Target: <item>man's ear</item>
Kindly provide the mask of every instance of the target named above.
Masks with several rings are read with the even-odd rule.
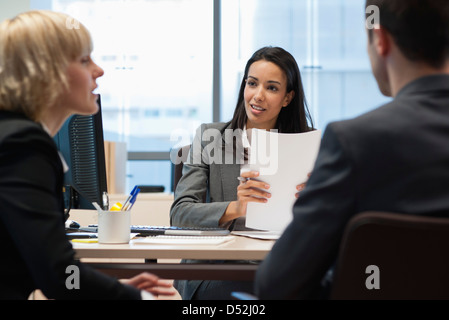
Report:
[[[389,53],[391,49],[391,45],[393,40],[391,36],[387,30],[381,26],[378,25],[374,27],[373,32],[373,36],[374,46],[378,54],[379,55],[384,57]]]

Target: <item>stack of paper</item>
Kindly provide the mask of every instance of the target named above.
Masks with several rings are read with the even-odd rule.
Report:
[[[321,131],[317,130],[305,133],[291,134],[284,134],[262,130],[253,130],[251,134],[251,146],[248,165],[242,166],[242,171],[256,170],[260,172],[258,179],[269,184],[271,196],[266,203],[249,202],[247,208],[246,227],[256,229],[282,232],[292,219],[292,208],[296,199],[296,186],[308,180],[308,175],[313,169],[319,149],[321,138]]]

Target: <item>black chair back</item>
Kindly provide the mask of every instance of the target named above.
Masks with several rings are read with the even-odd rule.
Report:
[[[187,145],[180,148],[173,150],[172,149],[171,159],[173,164],[173,172],[172,191],[174,192],[179,181],[182,176],[182,171],[183,165],[186,160],[190,149],[190,145]]]
[[[449,299],[449,218],[443,218],[382,212],[365,212],[357,215],[350,220],[344,234],[335,271],[331,299]]]

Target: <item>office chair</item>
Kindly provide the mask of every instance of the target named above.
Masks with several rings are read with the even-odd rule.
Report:
[[[353,217],[347,224],[342,240],[333,279],[330,299],[339,300],[369,300],[382,299],[402,300],[449,299],[449,218],[442,218],[383,212],[364,212]],[[236,292],[231,296],[235,299],[245,300],[258,299],[254,296],[248,297],[240,292]]]
[[[187,159],[188,154],[190,149],[190,145],[187,145],[180,148],[172,150],[171,154],[171,158],[173,165],[174,163],[173,176],[173,184],[172,189],[174,192],[179,181],[182,176],[182,172],[183,164]]]
[[[183,166],[186,161],[191,147],[190,145],[187,145],[180,148],[173,150],[172,151],[170,156],[171,158],[173,164],[174,162],[174,166],[172,176],[173,174],[172,189],[174,193],[175,191],[178,183],[182,176],[182,174]],[[207,195],[204,195],[203,199],[203,203],[207,203]]]
[[[353,217],[347,225],[341,244],[331,294],[331,299],[449,299],[449,218],[442,218],[382,212],[365,212]]]

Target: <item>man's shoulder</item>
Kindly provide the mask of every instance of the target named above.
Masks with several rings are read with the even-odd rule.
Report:
[[[331,128],[335,131],[344,133],[345,132],[360,132],[376,130],[382,128],[386,128],[389,124],[389,123],[393,124],[398,118],[396,114],[402,112],[396,106],[394,101],[385,104],[372,110],[355,117],[348,119],[332,122],[327,126]]]
[[[402,127],[406,127],[407,110],[398,106],[394,101],[392,101],[377,108],[353,118],[329,123],[325,130],[324,135],[327,139],[336,140],[346,149],[357,150],[371,146],[377,145],[381,140],[395,138]]]

